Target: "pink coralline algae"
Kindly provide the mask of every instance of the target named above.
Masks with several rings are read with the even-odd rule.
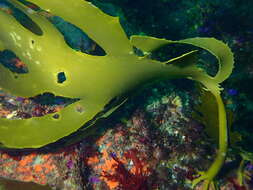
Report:
[[[78,145],[61,151],[50,153],[41,153],[37,151],[31,151],[28,153],[0,152],[0,176],[9,179],[27,182],[34,182],[43,185],[48,185],[54,188],[59,188],[62,190],[82,190],[82,183],[79,171],[78,164],[79,156]]]

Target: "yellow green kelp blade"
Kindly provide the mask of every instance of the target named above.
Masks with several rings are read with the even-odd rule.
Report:
[[[192,181],[192,185],[193,187],[200,182],[204,181],[203,190],[209,189],[209,185],[213,182],[213,180],[220,170],[225,160],[228,144],[228,133],[227,126],[226,113],[225,109],[220,93],[219,83],[223,82],[227,78],[229,77],[232,71],[234,62],[232,53],[228,46],[221,42],[213,38],[193,38],[177,41],[169,41],[171,40],[152,38],[154,37],[131,36],[131,43],[136,47],[141,49],[145,51],[152,51],[160,47],[168,44],[177,43],[189,44],[194,46],[199,47],[208,51],[215,56],[218,61],[219,67],[217,74],[213,77],[209,75],[205,72],[203,70],[194,68],[194,63],[185,65],[184,69],[187,68],[191,69],[192,72],[188,74],[187,78],[197,81],[204,85],[205,89],[209,91],[213,95],[215,100],[217,104],[217,112],[212,112],[208,114],[215,114],[214,118],[218,118],[218,121],[213,123],[215,126],[218,122],[219,130],[219,149],[216,157],[214,161],[210,167],[206,172],[202,172],[200,176]],[[191,53],[180,56],[184,59],[188,58],[187,59],[191,61],[195,60],[190,58],[195,55]],[[174,58],[175,62],[177,62],[177,58]],[[174,61],[167,61],[172,63]],[[181,65],[183,64],[181,61]]]
[[[124,93],[131,88],[141,83],[145,82],[145,77],[147,78],[154,73],[158,75],[162,70],[165,76],[170,77],[168,72],[174,77],[192,77],[193,79],[201,82],[208,87],[218,88],[218,83],[211,80],[212,78],[199,69],[193,64],[194,60],[195,52],[191,52],[180,57],[162,64],[159,62],[140,58],[132,54],[132,46],[120,26],[118,20],[105,14],[88,2],[79,0],[69,0],[65,1],[53,0],[49,1],[35,0],[33,2],[42,8],[78,26],[106,50],[107,55],[103,57],[99,57],[78,53],[72,50],[67,46],[59,32],[55,29],[51,23],[35,12],[32,12],[28,15],[43,29],[43,36],[38,36],[24,28],[9,15],[1,13],[1,28],[0,39],[5,47],[16,53],[28,66],[30,72],[21,76],[14,80],[14,75],[4,68],[0,66],[0,85],[7,91],[15,95],[23,95],[27,97],[37,95],[36,93],[50,92],[56,95],[73,98],[80,98],[81,100],[65,108],[59,112],[60,118],[55,120],[51,114],[38,118],[34,118],[22,120],[14,120],[0,119],[0,141],[5,147],[12,148],[36,148],[53,142],[74,132],[84,124],[93,119],[104,107],[109,100]],[[140,36],[136,42],[137,37],[132,37],[132,42],[135,47],[141,47],[149,51],[162,45],[170,43],[180,43],[167,40],[148,37],[143,41]],[[56,76],[59,71],[64,71],[67,76],[67,81],[62,84],[57,84]],[[78,105],[84,108],[82,115],[75,110]],[[178,63],[182,65],[188,61],[186,68],[181,69]],[[192,42],[187,40],[181,43],[195,43],[199,46],[196,41]],[[24,11],[28,12],[25,7],[23,7]],[[12,2],[15,6],[16,5],[14,0]],[[32,39],[35,43],[32,45]],[[110,113],[113,108],[107,112]]]
[[[86,122],[90,121],[98,112],[98,110],[103,110],[103,106],[93,105],[89,105],[89,102],[79,101],[68,106],[62,110],[57,113],[59,118],[55,119],[52,114],[47,115],[42,117],[35,117],[28,119],[12,120],[1,118],[0,121],[0,135],[1,143],[3,147],[14,148],[37,148],[56,141],[57,140],[76,131],[79,128]],[[81,106],[86,111],[80,114],[77,110],[77,106],[79,107]]]
[[[59,16],[83,30],[92,39],[102,47],[103,47],[107,54],[115,54],[113,55],[122,54],[127,54],[133,50],[126,35],[119,22],[119,18],[110,16],[104,13],[98,8],[91,3],[84,0],[28,0],[37,5],[41,8],[53,14],[54,15]]]
[[[176,41],[174,41],[152,37],[144,36],[131,36],[130,40],[132,45],[144,51],[146,51],[150,52],[162,46],[176,43],[189,44],[206,50],[216,57],[218,61],[219,66],[219,70],[217,74],[213,77],[209,76],[212,80],[213,82],[214,80],[217,84],[222,82],[231,74],[233,67],[234,62],[233,58],[233,55],[230,49],[227,45],[226,45],[220,41],[213,38],[192,38]]]
[[[25,28],[16,21],[12,15],[0,11],[0,25],[1,31],[0,36],[1,48],[11,50],[23,61],[27,64],[29,71],[27,74],[14,74],[2,65],[0,65],[0,84],[1,88],[15,96],[32,97],[47,92],[54,93],[55,95],[73,98],[80,98],[81,100],[68,106],[57,113],[60,117],[55,120],[52,113],[46,116],[20,120],[11,120],[0,118],[0,142],[2,147],[13,148],[37,148],[56,141],[74,132],[84,124],[90,121],[95,121],[94,117],[103,110],[105,105],[114,97],[114,91],[107,93],[108,89],[105,85],[112,82],[103,79],[109,76],[107,72],[105,64],[109,57],[97,57],[78,53],[67,46],[62,36],[47,19],[33,12],[28,15],[42,28],[43,32],[42,36],[37,35]],[[67,76],[67,81],[62,84],[57,84],[57,73],[63,71]],[[84,111],[81,113],[77,112],[77,107],[82,107]],[[19,7],[14,1],[9,1]],[[109,19],[112,17],[104,17]]]
[[[0,40],[0,51],[4,50],[5,49],[4,45]]]
[[[220,83],[227,79],[230,75],[232,73],[234,62],[233,54],[231,50],[227,45],[220,41],[214,38],[188,38],[190,39],[180,40],[179,43],[183,43],[193,45],[204,49],[211,53],[211,54],[215,56],[218,61],[219,67],[219,69],[217,73],[213,78],[213,79],[216,83]]]

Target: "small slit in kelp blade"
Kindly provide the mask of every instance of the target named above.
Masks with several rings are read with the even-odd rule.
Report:
[[[59,83],[63,83],[67,80],[66,76],[64,72],[59,72],[57,75],[57,82]]]
[[[6,12],[11,15],[25,28],[34,34],[35,34],[39,36],[43,35],[43,32],[41,28],[25,13],[10,3],[6,1],[2,1],[0,5],[0,11],[3,6],[10,11]]]
[[[47,92],[36,96],[27,98],[21,97],[17,97],[0,90],[0,118],[15,119],[28,119],[34,117],[41,117],[49,114],[56,113],[63,109],[67,106],[76,102],[80,100],[81,99],[75,98],[68,98],[60,96],[55,96],[54,94],[50,93]],[[57,119],[59,118],[58,116]]]
[[[164,62],[182,55],[188,52],[198,49],[191,45],[179,44],[170,44],[161,47],[153,51],[150,56],[151,59],[156,60],[163,62]]]
[[[105,56],[106,54],[105,50],[101,47],[93,40],[83,31],[79,28],[71,23],[68,22],[58,16],[53,16],[53,15],[49,17],[48,16],[49,21],[53,24],[64,37],[65,41],[71,48],[82,52],[90,55],[101,56]]]
[[[15,53],[9,50],[2,50],[4,51],[0,51],[0,64],[1,64],[6,68],[10,70],[11,72],[19,74],[23,74],[28,73],[28,68],[26,64],[20,59],[19,58]]]
[[[90,55],[99,56],[105,56],[106,54],[105,50],[100,46],[92,39],[82,30],[80,28],[69,22],[60,17],[42,9],[38,6],[37,5],[25,0],[20,0],[21,3],[35,11],[41,16],[43,16],[49,20],[63,36],[66,43],[69,46],[73,49],[77,50]]]

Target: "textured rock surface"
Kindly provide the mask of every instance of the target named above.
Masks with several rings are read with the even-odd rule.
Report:
[[[94,188],[92,189],[134,189],[136,186],[140,189],[153,189],[157,188],[162,189],[190,189],[190,180],[194,178],[197,170],[205,170],[209,165],[214,155],[214,148],[205,133],[202,125],[193,119],[189,117],[192,104],[191,92],[185,92],[172,83],[164,82],[164,88],[153,86],[150,93],[148,89],[142,91],[142,93],[132,98],[117,114],[121,116],[120,118],[114,118],[117,122],[105,122],[108,126],[104,127],[103,134],[98,136],[92,136],[75,145],[56,152],[53,151],[45,153],[37,151],[32,151],[21,153],[0,153],[0,176],[21,181],[30,181],[42,184],[47,184],[54,189],[69,189],[73,190]],[[138,99],[143,102],[140,104],[135,104]],[[149,94],[146,98],[141,95],[143,93]]]

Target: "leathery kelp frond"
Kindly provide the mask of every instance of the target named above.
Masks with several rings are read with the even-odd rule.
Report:
[[[0,64],[0,88],[16,96],[29,97],[49,92],[59,96],[80,99],[58,112],[60,118],[54,119],[50,114],[42,117],[16,120],[0,119],[0,142],[4,148],[37,148],[54,142],[76,131],[82,126],[91,127],[97,119],[107,116],[126,100],[128,92],[137,90],[142,84],[159,79],[170,78],[187,78],[201,83],[204,89],[210,91],[215,97],[218,107],[219,131],[219,150],[216,158],[209,170],[193,181],[194,185],[204,180],[206,189],[220,170],[225,158],[227,150],[227,137],[226,112],[220,94],[220,83],[229,77],[233,68],[233,55],[227,45],[213,38],[193,38],[176,41],[145,36],[131,36],[129,41],[120,24],[118,18],[107,15],[89,2],[82,0],[29,0],[41,9],[33,10],[24,4],[25,0],[8,0],[8,2],[28,16],[42,31],[41,36],[26,28],[10,14],[0,10],[0,50],[9,50],[13,52],[27,65],[29,72],[25,74],[14,74]],[[217,74],[213,77],[203,70],[197,67],[197,55],[196,51],[189,52],[173,59],[163,62],[153,60],[146,56],[141,57],[134,54],[132,49],[136,47],[148,54],[160,47],[174,43],[189,44],[208,51],[217,58],[219,66]],[[106,56],[95,56],[75,51],[67,45],[62,35],[48,19],[46,15],[53,15],[58,16],[81,29],[93,40],[105,50]],[[117,97],[121,97],[117,105],[111,106],[106,112],[104,109],[112,99]],[[64,73],[66,80],[62,83],[57,82],[58,73]],[[84,111],[80,113],[75,110],[81,106]]]

